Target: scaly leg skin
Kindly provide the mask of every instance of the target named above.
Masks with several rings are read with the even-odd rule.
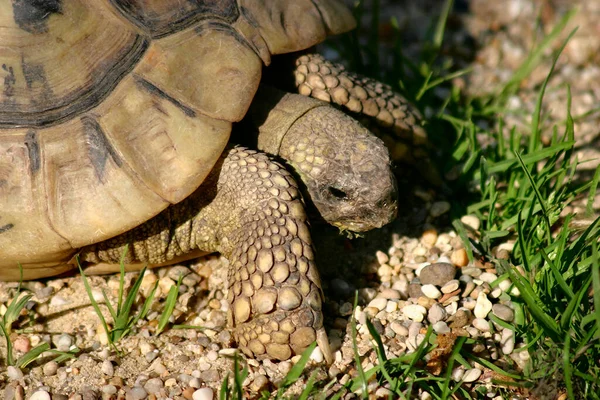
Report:
[[[295,59],[295,86],[300,94],[335,104],[352,113],[375,134],[380,136],[390,150],[391,157],[394,161],[407,163],[416,166],[419,170],[431,183],[440,184],[441,180],[430,159],[427,149],[430,145],[425,131],[420,124],[422,118],[419,112],[402,96],[396,92],[388,85],[367,77],[346,71],[344,66],[329,61],[319,54],[306,54]]]
[[[130,264],[144,262],[151,264],[162,264],[185,253],[198,249],[221,252],[229,261],[228,321],[233,330],[234,338],[243,352],[251,357],[286,360],[300,353],[316,339],[328,363],[333,359],[323,324],[322,307],[323,297],[319,275],[314,260],[312,244],[303,203],[294,178],[279,164],[272,161],[264,154],[237,147],[226,151],[219,164],[197,191],[181,203],[172,206],[141,226],[112,239],[83,249],[80,256],[83,261],[94,263],[117,263],[126,245],[130,246],[124,263]]]

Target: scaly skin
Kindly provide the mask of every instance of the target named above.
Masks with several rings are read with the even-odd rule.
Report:
[[[194,194],[180,203],[172,206],[143,225],[110,240],[82,249],[80,259],[93,263],[118,263],[126,244],[130,249],[124,263],[140,263],[159,264],[195,249],[221,252],[229,261],[228,279],[229,283],[228,300],[230,304],[228,319],[235,338],[243,352],[252,357],[286,360],[303,351],[308,345],[317,340],[327,360],[332,358],[323,324],[321,306],[323,298],[319,275],[314,262],[312,244],[302,200],[294,179],[281,165],[272,161],[264,154],[238,147],[226,151],[209,177]]]
[[[396,92],[388,85],[373,79],[345,70],[344,66],[327,60],[319,54],[305,54],[295,59],[295,68],[293,72],[296,88],[300,94],[335,104],[349,112],[373,133],[384,141],[394,162],[408,164],[417,168],[422,176],[435,185],[441,184],[441,177],[430,159],[427,148],[431,147],[425,131],[421,125],[422,118],[418,110],[409,103],[403,96]]]

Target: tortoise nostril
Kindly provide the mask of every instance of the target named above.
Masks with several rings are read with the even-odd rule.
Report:
[[[330,194],[335,197],[339,199],[347,199],[347,193],[342,190],[339,189],[334,187],[329,187],[328,189]]]

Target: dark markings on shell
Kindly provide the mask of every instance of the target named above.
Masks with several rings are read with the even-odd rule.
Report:
[[[22,70],[28,89],[38,92],[39,90],[39,98],[33,96],[31,101],[35,104],[49,104],[53,96],[52,90],[47,79],[44,67],[42,64],[36,64],[28,62],[22,59],[21,64]]]
[[[22,61],[23,72],[28,88],[35,88],[39,85],[46,85],[42,93],[47,93],[47,97],[52,96],[48,102],[44,102],[44,95],[31,98],[32,104],[16,108],[3,106],[7,103],[0,103],[0,128],[29,127],[36,127],[56,125],[83,113],[96,106],[107,97],[121,80],[125,76],[134,68],[149,46],[149,39],[140,35],[135,40],[130,47],[125,48],[116,56],[113,61],[95,70],[92,77],[93,81],[75,91],[59,96],[53,96],[46,80],[45,72],[41,65],[35,65]]]
[[[25,137],[25,144],[27,148],[28,152],[29,160],[29,165],[30,171],[32,175],[36,173],[40,168],[41,163],[40,154],[40,150],[38,141],[37,132],[33,130],[29,130]]]
[[[191,117],[196,117],[196,112],[192,109],[186,106],[150,82],[143,78],[138,75],[135,75],[135,81],[140,87],[148,92],[152,95],[168,101],[174,105],[182,111],[186,116]]]
[[[228,23],[236,21],[240,14],[236,0],[110,0],[113,6],[119,10],[130,22],[147,32],[152,38],[159,38],[184,29],[203,19],[218,19]]]
[[[14,227],[14,224],[10,223],[9,223],[2,226],[0,226],[0,234],[6,232]]]
[[[122,167],[122,160],[112,146],[99,124],[94,118],[87,116],[83,116],[81,119],[88,149],[88,154],[96,174],[99,181],[104,182],[104,178],[106,163],[109,157],[118,167]]]
[[[204,23],[198,25],[194,30],[198,36],[202,36],[206,32],[213,31],[217,31],[228,34],[234,38],[241,44],[242,44],[251,50],[257,52],[257,49],[247,41],[244,37],[228,24],[218,21],[207,21]]]
[[[6,64],[2,64],[2,70],[6,71],[4,78],[4,83],[3,94],[5,98],[5,101],[9,100],[14,94],[14,86],[16,82],[16,77],[15,79],[14,71],[12,66],[7,66]]]
[[[12,0],[13,12],[15,22],[21,29],[33,34],[40,34],[48,31],[48,27],[47,20],[51,14],[61,13],[62,9],[61,0]]]

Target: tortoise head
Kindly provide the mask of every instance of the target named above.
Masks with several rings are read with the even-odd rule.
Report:
[[[361,232],[380,227],[392,221],[397,213],[397,189],[396,180],[392,172],[389,153],[383,142],[355,120],[333,107],[324,106],[312,109],[294,122],[282,140],[280,153],[295,169],[306,188],[308,196],[326,222],[345,230]]]

